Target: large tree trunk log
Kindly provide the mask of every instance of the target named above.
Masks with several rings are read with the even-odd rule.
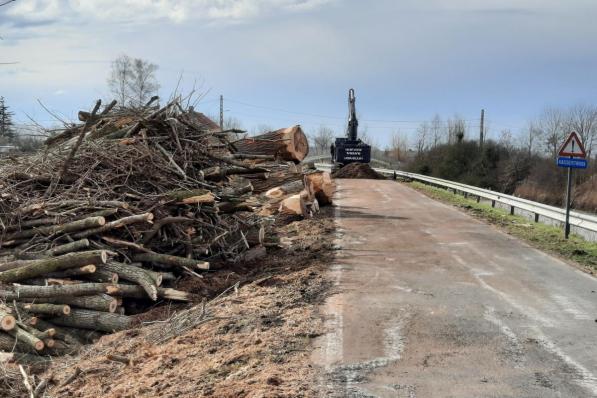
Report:
[[[309,192],[313,194],[318,201],[322,206],[331,204],[334,191],[334,185],[331,178],[330,173],[321,171],[316,172],[307,174],[304,177],[305,183],[305,187],[307,187]]]
[[[37,350],[26,343],[15,339],[15,337],[11,335],[6,332],[0,331],[0,351],[9,352],[15,352],[15,350],[20,353],[36,353],[42,350]]]
[[[153,301],[157,301],[157,286],[153,277],[142,268],[133,266],[126,264],[114,262],[109,262],[98,267],[111,272],[117,273],[121,279],[127,280],[136,283],[142,287]]]
[[[296,215],[304,217],[308,217],[309,214],[307,210],[306,203],[303,197],[299,194],[295,194],[283,200],[280,204],[279,213],[287,215]]]
[[[234,145],[240,154],[266,155],[271,155],[281,160],[291,161],[298,163],[304,159],[308,155],[309,149],[307,137],[298,125],[292,127],[286,128],[244,139],[234,142]]]
[[[70,315],[52,318],[50,321],[58,325],[79,328],[101,331],[110,333],[126,329],[132,326],[132,318],[126,316],[110,313],[80,309],[73,309]]]
[[[209,270],[209,264],[208,262],[191,259],[169,255],[157,253],[142,253],[134,256],[133,259],[134,261],[143,262],[151,262],[169,266],[189,267],[190,269]]]
[[[95,273],[89,274],[84,276],[84,278],[97,283],[104,283],[117,284],[119,281],[119,275],[116,273],[100,268],[97,268]]]
[[[13,282],[25,279],[32,278],[49,273],[92,264],[96,265],[103,264],[107,261],[107,252],[101,250],[84,252],[68,253],[61,256],[46,259],[30,260],[27,264],[17,268],[2,272],[0,272],[0,282]]]

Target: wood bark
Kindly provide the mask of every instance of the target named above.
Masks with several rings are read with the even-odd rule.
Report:
[[[0,298],[5,301],[20,300],[28,298],[48,298],[57,297],[80,296],[86,296],[104,293],[108,293],[118,286],[107,283],[79,283],[81,284],[69,285],[41,286],[28,286],[24,285],[20,286],[4,287],[0,287]]]
[[[132,318],[122,315],[97,311],[81,309],[73,309],[69,316],[54,317],[50,321],[58,325],[106,332],[111,333],[126,329],[132,326],[133,323]]]
[[[235,141],[233,144],[238,153],[244,154],[263,155],[270,155],[282,160],[291,161],[298,163],[306,157],[309,151],[308,140],[299,125],[270,132],[252,137]]]
[[[80,276],[87,275],[95,273],[97,269],[96,265],[91,264],[81,267],[68,269],[60,272],[49,273],[44,276],[51,278],[66,278]]]
[[[46,259],[30,260],[29,263],[20,267],[6,271],[0,273],[0,282],[8,283],[39,276],[44,274],[87,265],[92,264],[96,265],[103,264],[107,261],[107,252],[101,250],[93,251],[69,253],[56,257]]]
[[[88,248],[90,244],[89,239],[83,239],[75,241],[63,245],[57,246],[47,251],[46,253],[51,256],[55,256],[77,251]]]

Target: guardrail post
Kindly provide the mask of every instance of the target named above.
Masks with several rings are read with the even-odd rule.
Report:
[[[514,215],[515,208],[514,206],[510,206],[510,215]]]
[[[535,213],[534,218],[535,223],[538,223],[539,221],[539,214],[537,213]]]
[[[495,208],[496,202],[495,200],[492,200],[492,207]]]
[[[464,198],[467,199],[468,197],[468,192],[464,192]]]

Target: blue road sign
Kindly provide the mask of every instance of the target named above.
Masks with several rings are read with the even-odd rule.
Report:
[[[574,168],[578,168],[583,169],[587,168],[587,160],[585,159],[577,158],[563,157],[559,157],[557,163],[558,167]]]

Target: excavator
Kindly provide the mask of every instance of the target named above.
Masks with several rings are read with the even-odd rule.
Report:
[[[371,158],[371,147],[358,138],[358,120],[357,120],[355,104],[356,101],[354,89],[350,88],[348,95],[349,115],[346,136],[336,138],[335,143],[332,147],[333,169],[336,170],[348,164],[357,162],[360,163],[369,163]]]

